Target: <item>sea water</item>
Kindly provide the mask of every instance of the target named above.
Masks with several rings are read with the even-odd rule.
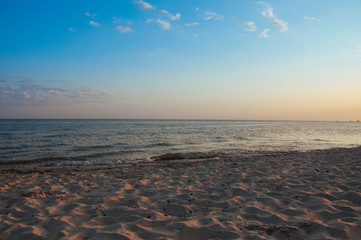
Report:
[[[19,165],[47,165],[54,166],[77,165],[114,164],[128,163],[140,161],[151,161],[152,157],[167,154],[174,157],[195,158],[236,155],[259,154],[273,152],[300,151],[361,146],[361,122],[311,122],[289,121],[226,121],[204,120],[76,120],[11,120],[1,119],[0,124],[0,166]]]

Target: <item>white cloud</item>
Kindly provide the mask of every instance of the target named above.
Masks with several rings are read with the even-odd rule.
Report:
[[[317,22],[321,22],[321,20],[315,17],[304,17],[304,20],[314,21]]]
[[[23,95],[25,99],[30,99],[31,97],[31,95],[25,91],[24,90]]]
[[[96,22],[92,21],[91,22],[90,20],[89,25],[96,27],[100,27],[100,24]]]
[[[274,9],[268,4],[262,1],[259,1],[255,3],[263,5],[267,8],[262,12],[262,14],[263,16],[268,18],[270,19],[270,23],[276,27],[282,32],[286,32],[288,29],[288,23],[278,18],[274,13]]]
[[[113,16],[115,17],[112,17],[114,23],[117,23],[121,21],[121,19],[117,17]]]
[[[171,26],[169,22],[158,19],[156,19],[155,22],[160,26],[164,29],[162,30],[166,30],[170,29]]]
[[[161,14],[164,15],[173,21],[176,20],[180,19],[181,15],[180,13],[175,13],[177,14],[173,15],[167,11],[165,10],[160,10]]]
[[[168,30],[171,28],[171,24],[167,21],[159,19],[155,19],[151,18],[146,20],[146,23],[153,22],[157,23],[163,30]],[[156,11],[157,13],[166,17],[173,21],[180,19],[181,15],[180,13],[177,13],[174,15],[163,9],[163,10]],[[136,5],[137,4],[143,9],[147,10],[156,9],[156,7],[142,0],[135,0]]]
[[[97,14],[92,14],[88,12],[85,13],[86,16],[94,18]]]
[[[113,22],[113,23],[117,23],[121,22],[125,24],[130,25],[134,23],[132,20],[126,20],[119,18],[115,16],[113,18],[112,16]]]
[[[159,48],[154,51],[150,52],[146,52],[146,55],[149,56],[156,56],[161,53],[163,52],[163,50]]]
[[[5,94],[13,94],[16,92],[11,90],[2,89],[0,93]]]
[[[273,8],[269,7],[267,9],[262,12],[262,15],[266,17],[272,18],[276,17],[275,16],[273,12]]]
[[[198,11],[199,9],[199,7],[197,7],[193,10]]]
[[[68,30],[70,32],[74,32],[76,30],[73,28],[69,27]]]
[[[204,12],[204,20],[212,20],[210,19],[218,20],[222,20],[225,18],[221,15],[219,15],[216,13],[208,10]]]
[[[242,20],[241,25],[245,32],[246,31],[252,32],[257,30],[257,28],[254,22],[250,21],[243,21]]]
[[[154,22],[156,23],[161,27],[162,27],[163,30],[169,30],[171,27],[170,23],[166,21],[159,19],[148,19],[147,18],[146,23]]]
[[[186,23],[185,26],[194,26],[198,25],[198,22],[195,22],[191,23]]]
[[[165,15],[166,16],[171,20],[173,21],[179,19],[180,19],[181,16],[180,13],[177,13],[174,15],[165,10],[160,10],[161,14]]]
[[[288,29],[288,24],[285,22],[281,20],[276,17],[275,16],[272,20],[271,18],[271,24],[278,28],[281,32],[286,32]]]
[[[181,15],[180,13],[177,13],[174,15],[163,9],[164,10],[158,10],[153,12],[159,13],[158,14],[158,16],[161,15],[166,17],[172,21],[174,21],[180,19]],[[164,29],[162,30],[169,30],[171,27],[170,23],[167,21],[159,19],[147,19],[145,23],[154,22],[156,23]],[[142,9],[147,10],[156,10],[156,7],[147,2],[146,2],[142,0],[135,0],[135,3],[139,5]]]
[[[82,86],[79,90],[80,92],[85,93],[93,94],[97,92],[97,89],[87,86]]]
[[[268,32],[271,30],[267,29],[264,29],[260,34],[259,36],[262,38],[269,38]]]
[[[48,90],[48,92],[50,95],[63,96],[64,95],[62,91],[58,90],[57,90],[52,89]]]
[[[51,101],[60,101],[77,99],[82,100],[88,101],[92,101],[106,97],[110,96],[109,93],[104,92],[97,89],[85,86],[77,89],[73,88],[56,87],[52,87],[39,83],[34,80],[26,80],[22,78],[18,77],[13,77],[9,75],[4,82],[3,86],[0,86],[0,101],[6,104],[15,104],[44,103],[48,103]]]
[[[152,5],[142,0],[135,0],[135,3],[139,5],[142,9],[149,10],[156,8]]]
[[[125,33],[134,31],[129,27],[118,26],[114,29],[117,29],[115,30],[121,33]]]

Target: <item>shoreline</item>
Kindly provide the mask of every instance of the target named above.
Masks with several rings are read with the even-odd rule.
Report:
[[[130,160],[125,162],[113,161],[94,162],[92,163],[86,160],[80,160],[75,157],[48,157],[26,160],[17,159],[0,162],[0,171],[3,169],[43,168],[69,168],[104,167],[119,167],[137,164],[147,164],[155,162],[170,161],[204,161],[235,158],[242,159],[257,156],[265,156],[283,154],[327,151],[347,149],[354,149],[361,148],[361,146],[355,146],[351,147],[334,147],[322,149],[319,148],[306,150],[272,151],[250,151],[231,153],[214,150],[203,152],[176,152],[136,159],[132,161]],[[60,163],[55,163],[56,161],[60,161]],[[42,163],[46,163],[43,165],[38,165]],[[73,161],[69,159],[74,158]]]
[[[23,238],[42,239],[81,239],[85,238],[98,239],[268,239],[361,239],[361,147],[278,153],[246,157],[230,156],[214,159],[176,160],[157,161],[124,165],[104,166],[47,167],[2,168],[0,178],[0,225],[1,239],[19,239]]]

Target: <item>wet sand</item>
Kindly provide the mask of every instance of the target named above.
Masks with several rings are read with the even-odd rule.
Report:
[[[247,157],[227,156],[221,158],[200,160],[161,161],[122,166],[98,167],[36,168],[4,169],[0,170],[0,239],[171,239],[361,239],[361,148],[304,152],[296,152]]]

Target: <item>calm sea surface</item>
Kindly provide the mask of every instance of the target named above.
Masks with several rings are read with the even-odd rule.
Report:
[[[181,153],[188,157],[213,154],[226,155],[241,155],[259,153],[286,151],[300,151],[341,147],[352,147],[361,146],[361,123],[353,122],[333,122],[259,121],[223,121],[159,120],[0,120],[0,166],[8,166],[10,162],[19,165],[25,164],[38,165],[81,165],[127,163],[137,161],[149,161],[151,157],[171,153]]]

